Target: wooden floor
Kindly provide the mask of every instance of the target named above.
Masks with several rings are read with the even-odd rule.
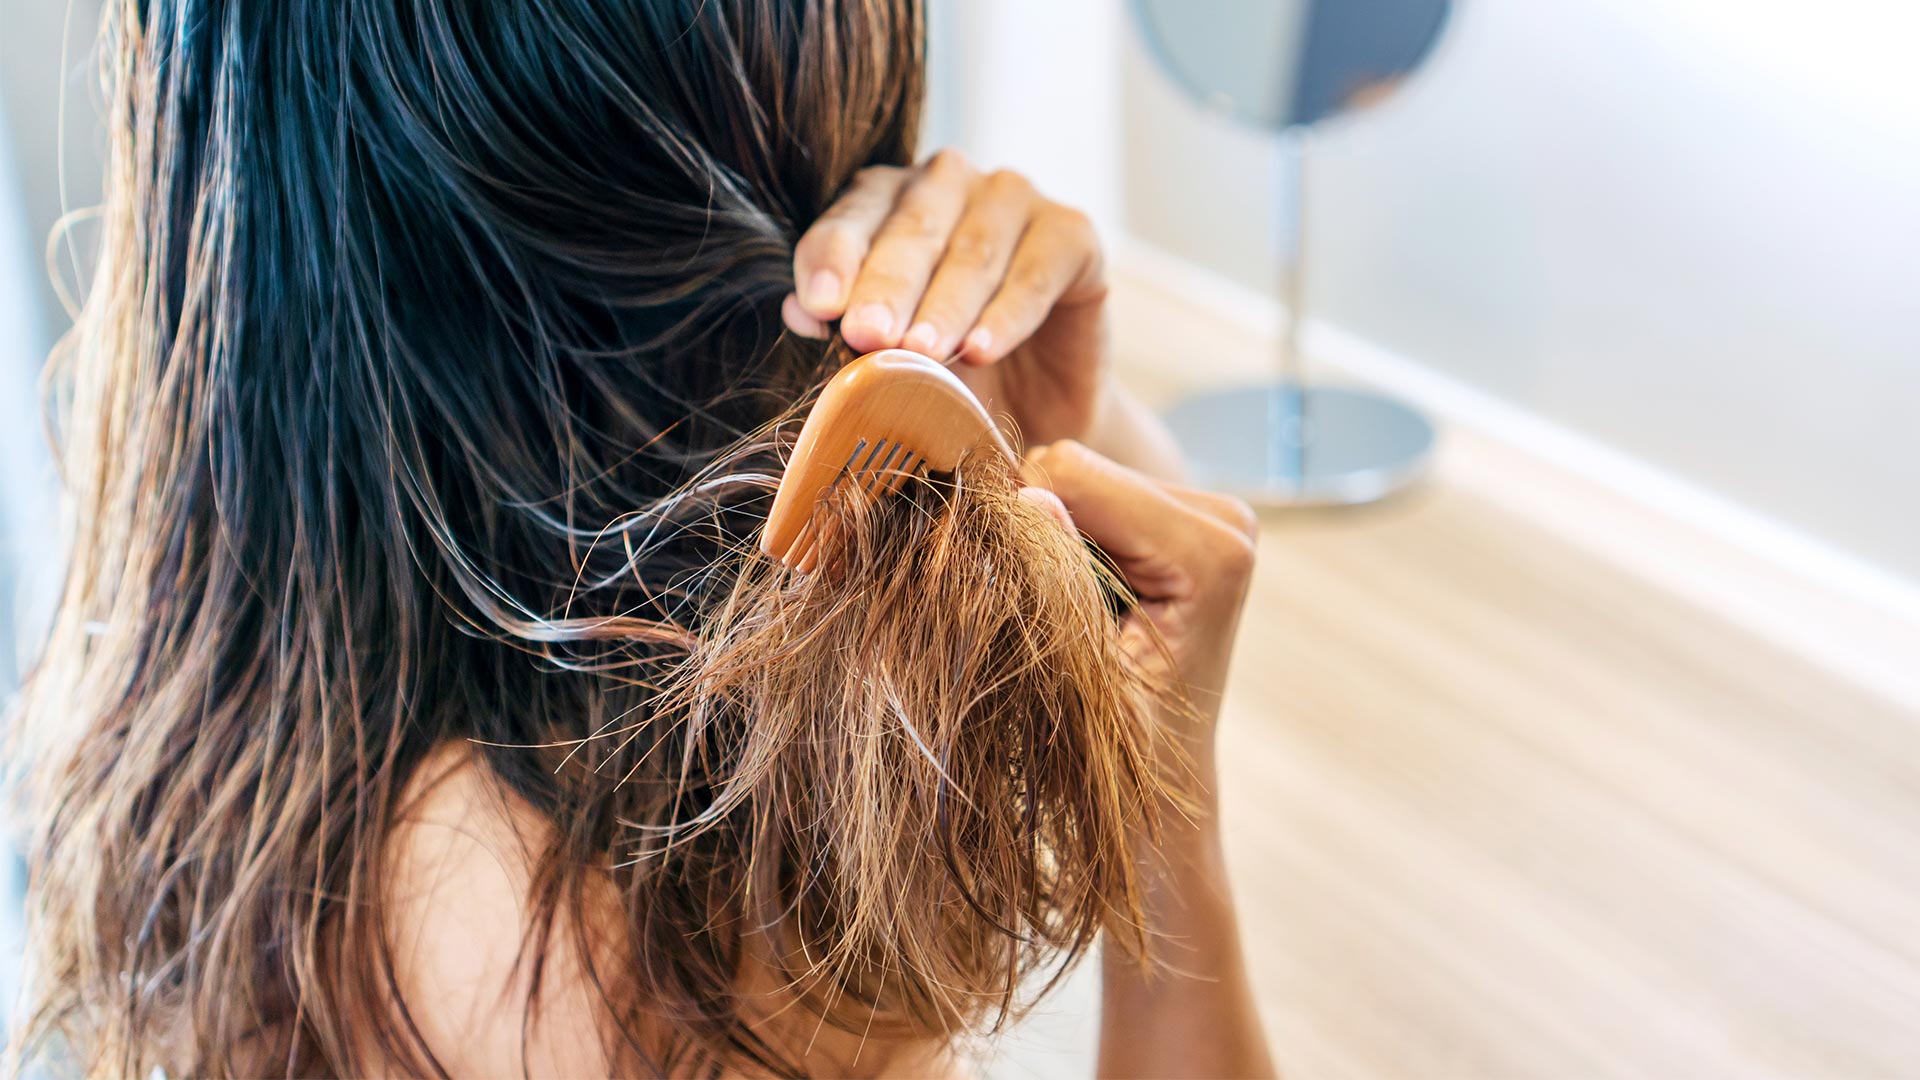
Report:
[[[1444,461],[1426,487],[1373,509],[1270,517],[1223,723],[1226,824],[1256,980],[1274,1047],[1293,1078],[1920,1077],[1920,715],[1879,701],[1451,484]],[[1135,376],[1155,392],[1168,390],[1170,365],[1134,355]],[[1045,1074],[1072,1054],[995,1072]]]
[[[1270,520],[1226,715],[1223,754],[1230,838],[1259,988],[1278,1052],[1295,1077],[1920,1076],[1920,718],[1877,703],[1441,484],[1396,504],[1362,512]]]

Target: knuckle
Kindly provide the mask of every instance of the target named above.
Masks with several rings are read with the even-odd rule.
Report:
[[[938,237],[941,230],[939,221],[925,209],[914,206],[901,206],[889,221],[889,231],[906,238],[917,240],[930,240]]]
[[[1255,510],[1244,500],[1226,495],[1221,502],[1222,509],[1227,517],[1229,526],[1235,530],[1243,537],[1251,541],[1258,537],[1259,519]]]
[[[975,229],[964,229],[955,234],[948,247],[947,259],[960,268],[971,270],[986,270],[997,262],[1000,247],[985,232]]]
[[[1030,260],[1017,265],[1009,272],[1007,282],[1012,289],[1029,297],[1049,295],[1053,289],[1055,275],[1051,268],[1037,260]],[[1023,307],[1032,305],[1023,303]]]
[[[1098,230],[1092,218],[1082,210],[1053,203],[1042,216],[1047,230],[1065,248],[1078,252],[1089,253],[1091,257],[1097,260],[1102,258],[1101,247]]]
[[[1093,452],[1081,442],[1070,438],[1058,440],[1042,448],[1049,466],[1056,470],[1071,473],[1084,472],[1091,463]]]
[[[946,147],[936,152],[927,162],[927,171],[949,174],[966,174],[972,171],[971,164],[963,152],[955,147]]]
[[[837,244],[843,243],[852,238],[855,230],[847,214],[841,211],[831,211],[823,217],[802,237],[802,244],[825,248],[830,248]]]
[[[1094,222],[1088,214],[1077,208],[1056,203],[1048,205],[1044,213],[1052,227],[1064,233],[1075,236],[1092,236],[1095,232]]]
[[[1004,168],[990,173],[985,181],[988,192],[996,198],[1013,198],[1029,196],[1033,193],[1033,185],[1023,174]]]
[[[1257,546],[1252,535],[1238,531],[1229,526],[1222,525],[1212,530],[1212,547],[1211,562],[1232,579],[1243,579],[1251,573],[1257,557]]]
[[[854,289],[854,299],[849,301],[849,308],[856,306],[863,300],[878,300],[888,302],[908,290],[909,283],[907,277],[892,265],[869,261],[861,270]]]
[[[830,217],[823,220],[805,234],[796,247],[796,256],[800,261],[814,264],[827,263],[835,264],[852,262],[858,259],[862,245],[853,228],[844,222]]]
[[[818,264],[826,260],[829,241],[824,236],[825,226],[816,225],[801,236],[794,249],[795,261],[800,264]]]

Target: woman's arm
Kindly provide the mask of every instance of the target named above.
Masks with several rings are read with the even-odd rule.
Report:
[[[1274,1074],[1247,977],[1219,830],[1214,735],[1229,658],[1252,568],[1254,519],[1244,503],[1161,483],[1073,443],[1040,448],[1029,459],[1030,477],[1063,506],[1056,511],[1109,553],[1141,600],[1141,607],[1121,633],[1136,658],[1183,692],[1192,709],[1165,709],[1159,729],[1167,736],[1167,766],[1191,777],[1187,807],[1166,807],[1158,840],[1138,853],[1148,869],[1147,928],[1157,967],[1110,949],[1104,958],[1100,1076],[1266,1076]]]
[[[1148,930],[1161,967],[1151,970],[1118,950],[1108,949],[1104,957],[1099,1075],[1103,1077],[1244,1077],[1272,1075],[1273,1071],[1246,972],[1219,828],[1214,766],[1210,754],[1204,764],[1195,763],[1195,785],[1204,790],[1186,819],[1169,808],[1158,845],[1140,854],[1151,875],[1147,902]]]

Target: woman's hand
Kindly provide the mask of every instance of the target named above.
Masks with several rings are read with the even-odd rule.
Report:
[[[1157,971],[1112,948],[1103,957],[1100,1053],[1096,1076],[1270,1077],[1275,1073],[1247,973],[1219,825],[1214,733],[1233,643],[1251,577],[1255,518],[1238,500],[1158,482],[1070,441],[1037,448],[1027,456],[1028,496],[1101,546],[1139,597],[1140,608],[1121,633],[1143,663],[1172,663],[1168,675],[1194,708],[1161,710],[1158,719],[1187,751],[1191,797],[1162,817],[1157,846],[1142,846],[1137,859],[1147,874],[1145,913],[1152,950],[1164,952],[1165,967]],[[1166,649],[1153,647],[1155,633]]]
[[[1142,603],[1122,632],[1142,663],[1172,663],[1168,676],[1185,691],[1193,710],[1162,710],[1158,719],[1188,749],[1192,798],[1164,816],[1156,847],[1143,846],[1137,856],[1148,877],[1145,912],[1152,950],[1165,950],[1166,968],[1153,972],[1115,948],[1104,954],[1099,1077],[1267,1077],[1275,1074],[1246,969],[1219,826],[1213,735],[1232,646],[1250,580],[1255,520],[1245,503],[1158,482],[1069,441],[1032,450],[1026,462],[1031,486],[1022,493],[1052,510],[1063,524],[1077,528],[1106,550]],[[1166,651],[1152,647],[1156,631]]]
[[[1122,628],[1123,640],[1141,664],[1174,664],[1168,676],[1196,708],[1204,730],[1187,732],[1190,751],[1210,753],[1212,728],[1252,570],[1257,520],[1249,507],[1237,499],[1160,482],[1112,461],[1075,442],[1065,441],[1032,449],[1024,466],[1031,486],[1022,493],[1050,508],[1063,523],[1082,531],[1110,557],[1141,603],[1135,621]]]
[[[992,412],[1011,415],[1028,444],[1088,438],[1109,408],[1109,347],[1104,308],[1107,291],[1105,262],[1096,233],[1085,214],[1046,199],[1020,174],[1004,171],[983,174],[951,149],[914,168],[875,166],[861,171],[850,186],[800,240],[795,255],[796,293],[785,300],[782,318],[795,333],[824,338],[835,319],[848,346],[862,352],[898,346],[948,361]]]

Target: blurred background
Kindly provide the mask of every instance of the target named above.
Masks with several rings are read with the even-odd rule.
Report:
[[[957,144],[982,164],[1014,166],[1093,214],[1110,240],[1121,373],[1154,401],[1271,379],[1286,330],[1289,268],[1301,265],[1299,356],[1309,383],[1365,388],[1406,403],[1439,434],[1413,485],[1367,507],[1270,509],[1228,717],[1228,812],[1257,979],[1281,1063],[1297,1076],[1908,1075],[1920,1062],[1920,422],[1920,7],[1900,0],[1458,0],[1407,71],[1289,133],[1246,123],[1167,64],[1166,25],[1280,86],[1311,63],[1312,19],[1338,16],[1383,34],[1427,5],[1371,0],[931,0],[929,148]],[[101,174],[92,47],[95,0],[0,0],[0,612],[0,695],[9,692],[48,600],[58,539],[34,377],[67,318],[51,283],[46,238],[62,213],[97,201]],[[1084,1071],[1094,1005],[1081,979],[996,1060],[1005,1076]],[[84,226],[52,265],[74,287],[89,270]],[[1256,40],[1209,32],[1264,18]]]

